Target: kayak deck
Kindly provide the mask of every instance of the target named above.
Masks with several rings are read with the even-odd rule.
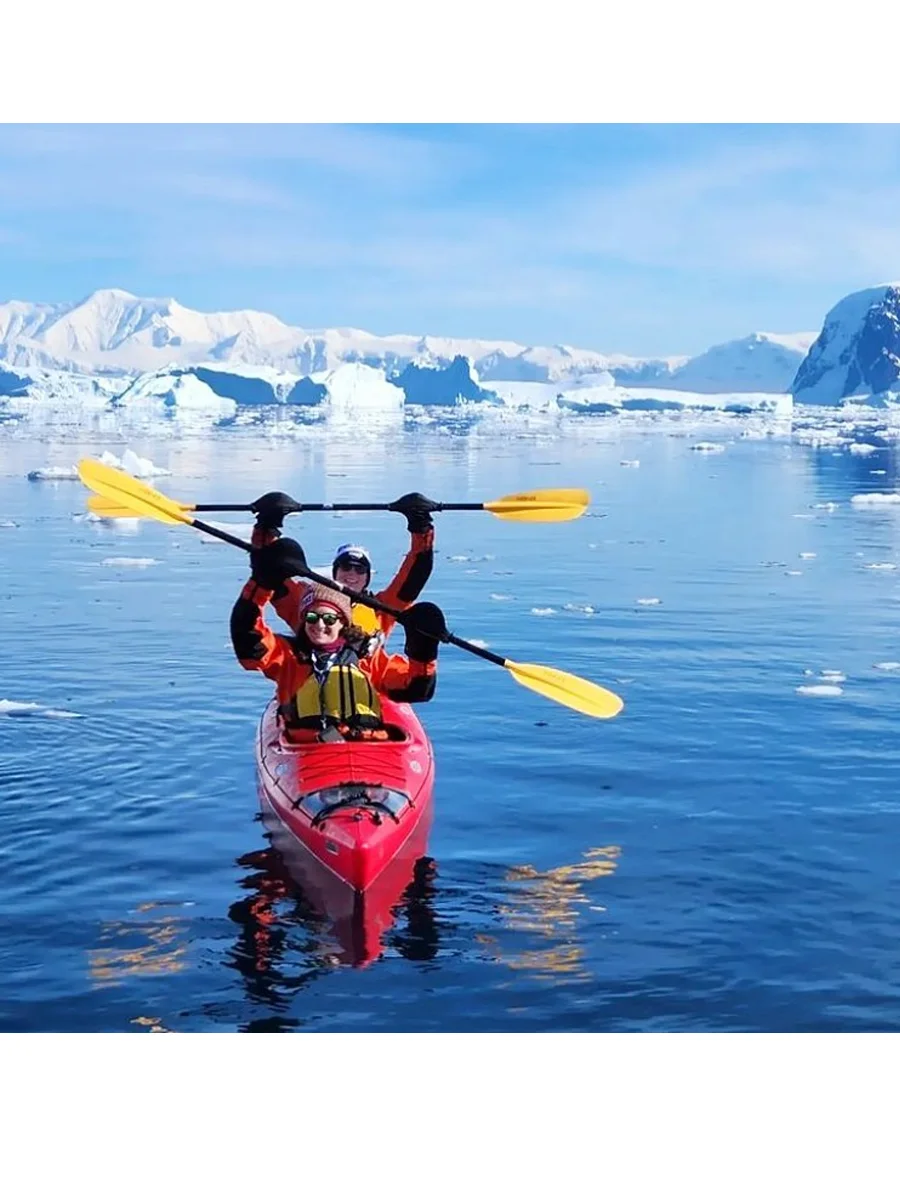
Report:
[[[339,886],[356,893],[366,892],[399,856],[405,862],[413,852],[424,853],[424,839],[415,835],[425,820],[425,833],[430,823],[434,769],[431,745],[410,706],[383,700],[383,717],[396,740],[292,744],[282,738],[273,700],[260,721],[257,751],[260,796],[265,814],[276,818],[293,841],[291,859],[305,855]],[[316,890],[335,891],[328,883]]]

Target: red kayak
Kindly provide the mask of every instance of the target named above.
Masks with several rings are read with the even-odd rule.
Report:
[[[274,699],[265,710],[258,729],[257,760],[261,807],[275,845],[308,896],[332,921],[342,944],[356,964],[371,961],[381,950],[381,936],[393,922],[393,908],[412,879],[416,862],[424,855],[433,813],[434,762],[431,744],[411,707],[382,698],[382,718],[392,740],[293,744],[282,737]]]

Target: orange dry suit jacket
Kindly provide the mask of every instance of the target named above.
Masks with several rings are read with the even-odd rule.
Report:
[[[250,579],[243,588],[231,614],[231,639],[237,657],[244,669],[260,671],[277,685],[278,705],[288,705],[313,672],[301,639],[276,634],[266,625],[262,611],[266,604],[272,601],[272,593]],[[390,655],[380,646],[359,661],[359,668],[369,679],[375,691],[397,702],[419,702],[429,700],[434,690],[435,662],[419,662],[398,654]]]

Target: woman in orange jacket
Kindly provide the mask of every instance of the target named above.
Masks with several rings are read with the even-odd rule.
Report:
[[[390,505],[390,510],[405,515],[410,536],[410,547],[395,575],[387,587],[374,594],[382,603],[401,610],[407,610],[420,596],[432,573],[434,557],[434,523],[431,515],[440,505],[418,492],[406,494]],[[300,505],[285,493],[273,492],[262,496],[250,506],[257,516],[252,538],[254,547],[261,547],[278,539],[285,516],[300,509]],[[332,563],[332,576],[338,582],[358,592],[369,590],[372,573],[372,561],[365,547],[349,543],[338,547]],[[278,616],[294,630],[297,626],[301,604],[309,584],[302,580],[287,580],[273,592],[272,603]],[[383,644],[396,622],[394,617],[358,604],[354,606],[354,622],[370,633],[379,635]]]
[[[265,624],[262,609],[306,561],[301,547],[291,539],[283,538],[251,552],[251,574],[231,612],[231,637],[236,656],[246,670],[258,670],[276,683],[279,710],[286,732],[297,741],[352,737],[376,736],[381,726],[380,696],[407,703],[427,702],[435,692],[438,645],[448,631],[440,608],[423,602],[409,607],[399,619],[406,629],[405,656],[389,654],[354,624],[350,599],[342,593],[315,583],[307,586],[300,599],[295,637],[278,636]]]

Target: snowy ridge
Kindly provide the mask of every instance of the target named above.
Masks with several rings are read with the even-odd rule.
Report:
[[[265,367],[300,378],[332,370],[350,361],[383,370],[389,381],[409,367],[446,367],[458,360],[469,360],[477,382],[561,383],[608,371],[620,385],[652,385],[690,391],[785,391],[813,334],[755,334],[723,345],[693,359],[682,356],[648,359],[566,346],[528,346],[511,341],[400,334],[380,336],[352,328],[309,330],[287,324],[271,314],[249,310],[204,314],[169,299],[142,298],[116,288],[99,290],[77,303],[54,305],[13,300],[0,305],[0,395],[14,395],[15,379],[3,383],[2,374],[32,373],[36,370],[66,372],[81,376],[132,375],[204,365],[208,370]]]

